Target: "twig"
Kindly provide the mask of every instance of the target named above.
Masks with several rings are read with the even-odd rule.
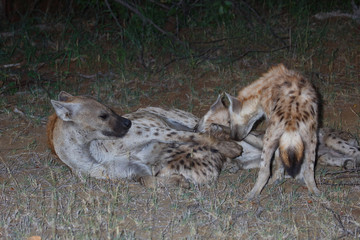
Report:
[[[337,183],[333,183],[324,182],[320,183],[323,185],[334,186],[359,186],[360,184],[360,183],[341,183],[343,182]]]
[[[326,173],[325,176],[328,175],[333,175],[345,173],[350,173],[359,172],[359,170],[357,169],[349,169],[351,170],[346,170],[331,172]]]
[[[108,0],[105,0],[105,4],[106,4],[109,10],[111,15],[115,21],[117,25],[120,29],[122,33],[122,39],[124,34],[123,33],[124,29],[123,28],[119,22],[111,8],[110,3],[109,5]]]
[[[37,25],[33,25],[32,28],[35,28],[41,31],[50,31],[54,29],[58,30],[62,30],[66,27],[62,24],[58,24],[49,26],[50,25],[43,24],[39,24]],[[20,30],[14,30],[16,31],[8,32],[2,32],[0,33],[0,37],[5,38],[14,37],[16,35],[21,35],[22,33],[22,31]]]
[[[153,0],[148,0],[153,3],[154,3],[154,4],[159,6],[167,10],[170,10],[171,8],[167,6],[166,5]]]
[[[263,17],[258,14],[256,10],[249,5],[249,4],[244,1],[241,1],[241,3],[245,5],[251,12],[253,12],[258,21],[265,25],[266,26],[267,26],[270,32],[274,37],[278,39],[285,45],[286,45],[286,43],[281,37],[277,35],[273,29],[267,24]]]
[[[13,111],[13,112],[18,114],[23,118],[26,120],[28,120],[27,117],[34,119],[38,119],[37,117],[29,114],[27,116],[26,114],[15,107]],[[46,121],[47,121],[45,117],[41,118],[40,119],[41,123],[46,123]]]
[[[120,0],[113,0],[119,3],[133,12],[141,18],[143,22],[146,22],[150,24],[156,29],[163,34],[170,37],[174,39],[180,43],[184,44],[181,40],[169,32],[166,31],[161,28],[157,25],[150,19],[145,16],[134,6],[132,6],[128,3],[124,1]]]
[[[2,68],[6,68],[17,67],[21,66],[22,63],[16,63],[12,64],[6,64],[1,66]]]
[[[355,235],[352,233],[348,230],[347,230],[343,224],[342,219],[341,221],[341,216],[334,211],[334,210],[329,207],[325,206],[325,204],[321,204],[322,207],[324,208],[328,211],[332,213],[334,218],[338,223],[343,231],[345,235],[345,236],[349,235],[353,235],[351,236]]]
[[[234,62],[239,60],[247,55],[251,53],[265,53],[274,52],[285,49],[289,48],[288,44],[287,46],[280,47],[275,49],[267,50],[249,50],[244,53],[238,57],[232,60],[233,62],[234,60]]]
[[[78,76],[84,78],[88,79],[92,79],[97,77],[97,74],[87,75],[79,73],[78,72]]]
[[[360,117],[360,115],[357,113],[350,107],[350,109],[359,119]]]
[[[319,20],[324,20],[329,18],[338,17],[342,17],[349,18],[354,20],[358,23],[360,23],[360,7],[355,4],[354,0],[352,0],[351,4],[352,4],[353,9],[353,13],[352,14],[346,13],[344,13],[338,10],[337,11],[327,12],[325,13],[321,12],[314,15],[315,18]]]
[[[172,59],[168,62],[163,65],[160,69],[155,72],[158,73],[164,69],[171,64],[177,61],[180,61],[185,60],[191,58],[199,58],[204,56],[208,53],[210,53],[216,51],[219,47],[215,48],[214,50],[214,48],[210,48],[205,51],[204,52],[197,55],[193,56],[180,57]]]
[[[211,41],[194,41],[188,43],[190,44],[211,44],[224,41],[233,40],[240,39],[244,37],[242,36],[240,37],[233,37],[218,39]]]
[[[348,176],[341,175],[333,177],[332,179],[336,179],[349,178],[354,178],[358,177],[359,179],[360,175],[360,174],[352,174],[350,175],[346,175]]]

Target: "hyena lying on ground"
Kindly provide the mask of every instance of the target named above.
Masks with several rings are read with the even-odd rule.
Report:
[[[317,164],[328,166],[342,167],[348,169],[359,167],[360,163],[360,151],[359,144],[355,137],[349,133],[328,128],[318,128]],[[213,136],[220,140],[223,139],[225,140],[230,139],[230,117],[228,107],[224,103],[221,95],[220,94],[215,103],[211,106],[209,110],[199,121],[195,128],[195,131],[204,132],[208,132]],[[242,146],[243,150],[241,155],[235,159],[233,159],[230,171],[235,172],[242,169],[248,169],[259,168],[260,166],[264,132],[262,131],[251,131],[247,137],[240,142],[237,142]],[[277,150],[274,157],[279,159],[279,151]],[[233,98],[227,94],[228,98],[231,99]]]
[[[263,150],[261,156],[260,168],[257,180],[252,190],[245,196],[249,199],[258,196],[270,177],[271,161],[274,153],[278,147],[280,158],[285,168],[290,176],[294,177],[299,174],[304,180],[307,187],[310,192],[316,195],[320,194],[315,182],[314,171],[314,167],[316,155],[317,137],[317,95],[312,85],[300,74],[286,68],[281,64],[272,68],[260,78],[240,91],[236,99],[231,97],[229,106],[231,137],[236,140],[242,140],[248,135],[254,124],[257,121],[264,115],[267,119],[267,128],[263,140]]]
[[[217,179],[226,158],[235,158],[241,154],[242,148],[235,141],[218,141],[207,134],[197,133],[183,130],[191,130],[198,120],[193,115],[179,110],[166,110],[158,108],[145,108],[121,117],[109,108],[91,98],[82,96],[73,96],[65,92],[60,92],[58,101],[51,101],[56,113],[50,116],[47,128],[48,142],[53,152],[78,175],[87,175],[101,179],[107,179],[126,178],[139,180],[150,179],[150,185],[153,176],[170,178],[170,182],[184,184],[189,180],[195,183],[207,183]]]

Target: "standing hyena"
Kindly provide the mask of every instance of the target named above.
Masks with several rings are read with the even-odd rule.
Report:
[[[167,111],[159,108],[145,108],[121,117],[109,108],[91,98],[83,96],[73,96],[65,92],[60,92],[58,101],[51,101],[56,113],[50,117],[47,128],[48,142],[54,153],[78,175],[86,175],[101,179],[107,179],[126,178],[140,180],[148,179],[152,176],[163,177],[180,184],[190,181],[194,183],[207,183],[217,179],[226,158],[233,158],[241,154],[242,147],[232,141],[218,141],[208,135],[189,131],[196,125],[197,118],[190,114],[179,110],[171,110]]]
[[[254,124],[258,119],[265,115],[268,121],[267,127],[263,141],[263,150],[261,156],[262,160],[257,180],[252,190],[245,196],[249,199],[258,196],[269,179],[271,162],[275,151],[279,146],[280,158],[289,175],[294,177],[300,173],[304,180],[310,192],[316,195],[320,194],[315,182],[314,173],[314,167],[316,154],[317,136],[317,95],[312,85],[300,74],[287,68],[281,64],[272,68],[260,78],[253,83],[241,90],[236,98],[230,97],[230,107],[229,105],[231,137],[237,140],[242,140],[248,135]]]
[[[342,167],[346,169],[351,169],[358,168],[360,164],[360,151],[359,144],[355,136],[347,132],[345,132],[328,128],[319,128],[317,133],[318,135],[318,145],[316,154],[317,158],[317,163],[324,166],[331,166]],[[220,95],[206,114],[200,119],[194,130],[201,132],[206,132],[220,140],[221,139],[226,140],[230,138],[230,117],[228,108],[224,102],[222,96]],[[252,131],[242,141],[237,143],[242,146],[243,150],[241,155],[231,161],[232,165],[230,170],[234,172],[241,169],[246,169],[259,168],[261,161],[261,154],[263,147],[263,143],[264,131]],[[277,150],[274,157],[279,159],[279,151]],[[280,175],[275,177],[283,177],[280,171]],[[229,94],[225,94],[231,99],[232,98]],[[279,170],[283,172],[283,168]]]

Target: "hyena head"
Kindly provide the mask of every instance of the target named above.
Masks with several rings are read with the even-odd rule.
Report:
[[[52,100],[51,101],[56,113],[59,118],[66,122],[71,122],[80,131],[78,132],[88,139],[115,139],[123,136],[127,133],[131,126],[131,121],[116,114],[113,110],[93,99],[89,97],[81,96],[72,96],[71,94],[61,91],[58,97],[58,101]]]
[[[202,117],[197,125],[194,130],[198,132],[209,132],[212,123],[225,126],[229,126],[230,116],[229,117],[229,112],[223,101],[223,97],[220,94],[214,104],[210,107],[209,111]]]
[[[257,104],[250,99],[245,102],[240,102],[237,98],[230,95],[226,93],[226,95],[230,103],[228,109],[230,121],[230,132],[231,138],[237,141],[241,141],[248,135],[252,128],[254,124],[263,114],[262,110],[257,107]]]

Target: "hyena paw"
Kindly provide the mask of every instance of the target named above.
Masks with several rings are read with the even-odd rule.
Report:
[[[242,165],[238,160],[234,159],[230,159],[227,161],[226,162],[224,166],[224,169],[231,173],[237,173],[240,169],[244,169],[242,167]]]
[[[354,169],[360,164],[358,163],[357,162],[357,161],[353,159],[348,159],[344,161],[343,168],[347,170]]]
[[[259,196],[259,194],[255,191],[251,191],[245,195],[245,199],[249,201],[253,200]]]
[[[319,197],[321,195],[321,191],[317,188],[312,189],[310,190],[311,194],[312,194],[316,197]]]
[[[149,175],[147,176],[138,177],[138,178],[134,180],[140,183],[140,184],[146,187],[151,189],[155,189],[157,186],[157,178],[154,176]]]
[[[226,157],[232,159],[237,157],[240,156],[243,150],[242,146],[233,141],[221,141],[217,144],[216,148],[220,153]]]
[[[345,160],[343,166],[343,168],[347,170],[352,169],[356,169],[360,168],[360,157],[358,157],[354,159],[353,158]]]
[[[182,175],[174,174],[173,175],[169,177],[167,184],[170,186],[180,187],[181,188],[188,189],[190,188],[190,184]]]
[[[212,123],[210,127],[210,135],[214,137],[219,140],[230,140],[230,131],[228,127]]]

